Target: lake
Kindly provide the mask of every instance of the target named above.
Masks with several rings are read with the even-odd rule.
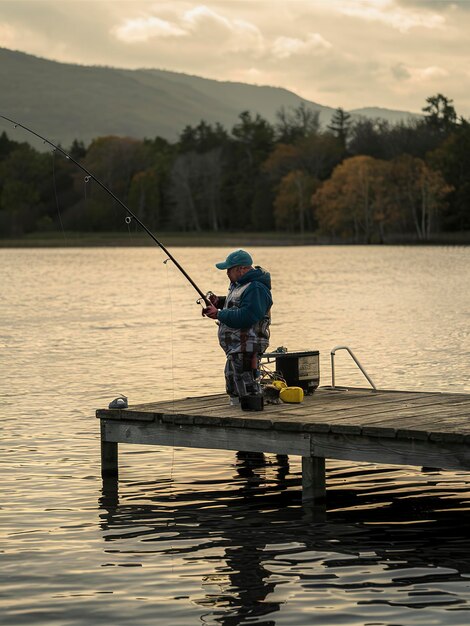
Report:
[[[183,626],[195,624],[284,626],[327,625],[468,625],[470,617],[470,473],[327,460],[327,522],[311,523],[304,518],[300,498],[300,458],[235,454],[223,451],[120,445],[119,493],[103,493],[100,475],[99,422],[93,414],[122,392],[131,404],[224,392],[224,356],[218,345],[214,321],[202,318],[196,292],[158,248],[68,248],[56,249],[2,249],[0,305],[1,439],[0,624]],[[470,247],[313,246],[309,247],[263,247],[250,249],[256,262],[272,272],[274,302],[271,347],[321,351],[321,385],[331,384],[329,353],[334,346],[347,345],[353,350],[378,388],[470,393]],[[225,248],[175,248],[172,252],[204,292],[226,293],[226,275],[213,266],[230,252]],[[367,387],[367,382],[344,351],[336,356],[336,384]]]

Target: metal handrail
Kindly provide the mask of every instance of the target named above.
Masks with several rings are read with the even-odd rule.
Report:
[[[331,361],[332,383],[332,388],[335,388],[335,372],[334,359],[336,351],[341,350],[346,350],[350,355],[363,374],[370,384],[374,390],[378,390],[371,379],[350,348],[346,346],[337,346],[331,350]]]

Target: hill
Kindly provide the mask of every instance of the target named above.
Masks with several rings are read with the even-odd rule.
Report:
[[[393,123],[405,122],[411,119],[421,117],[421,115],[419,114],[398,110],[394,110],[378,107],[363,107],[365,108],[354,109],[349,111],[353,117],[358,117],[358,116],[375,119],[378,118],[385,119],[390,122]]]
[[[0,47],[0,113],[23,123],[67,148],[75,138],[87,144],[95,137],[109,135],[129,136],[139,138],[161,136],[171,141],[175,140],[186,125],[196,125],[203,119],[210,123],[220,122],[228,130],[234,125],[243,109],[258,113],[270,122],[274,122],[276,112],[282,107],[289,109],[302,103],[319,112],[321,124],[328,124],[335,109],[306,100],[283,88],[219,81],[168,71],[153,69],[128,70],[110,67],[88,66],[60,63]],[[384,112],[388,117],[396,112],[379,109],[370,110]],[[365,116],[370,109],[360,109],[354,112]],[[0,130],[6,130],[10,137],[15,138],[11,130],[0,126]]]

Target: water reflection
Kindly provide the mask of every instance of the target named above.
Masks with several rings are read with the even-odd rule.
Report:
[[[288,457],[280,454],[270,460],[263,453],[237,452],[233,488],[228,491],[215,488],[199,494],[197,502],[191,502],[185,493],[172,494],[163,498],[157,483],[145,483],[133,487],[147,494],[153,493],[152,499],[158,501],[158,505],[129,505],[124,503],[128,496],[119,499],[118,481],[105,478],[99,505],[101,512],[101,526],[106,542],[138,537],[147,542],[160,542],[170,528],[174,533],[172,546],[162,552],[182,556],[186,562],[191,562],[207,549],[209,540],[211,551],[219,547],[223,549],[222,565],[214,567],[214,571],[201,577],[201,587],[210,589],[201,597],[193,598],[194,603],[211,611],[214,623],[230,626],[255,619],[257,624],[274,625],[274,621],[259,621],[260,617],[279,611],[280,602],[267,599],[275,591],[276,581],[264,563],[270,533],[260,530],[272,520],[263,514],[277,510],[281,502],[288,507],[286,486],[289,469]],[[150,524],[152,529],[141,529]],[[201,620],[207,624],[207,617]],[[292,482],[299,483],[298,477]],[[184,547],[178,547],[180,541]]]
[[[208,610],[200,619],[205,623],[229,625],[250,623],[274,625],[283,605],[289,601],[289,623],[302,624],[302,618],[295,618],[295,603],[308,602],[310,609],[326,610],[328,594],[335,593],[334,606],[341,607],[338,597],[343,594],[351,624],[351,613],[370,619],[385,607],[388,619],[412,608],[446,612],[444,624],[460,624],[456,611],[468,611],[470,564],[470,513],[465,481],[448,488],[445,476],[437,471],[429,474],[425,486],[420,476],[401,485],[392,482],[396,471],[374,466],[332,468],[328,478],[333,487],[327,493],[328,523],[307,522],[303,516],[300,498],[300,476],[298,472],[290,473],[287,459],[257,455],[238,455],[231,484],[199,484],[200,491],[188,493],[181,488],[175,492],[158,482],[143,482],[121,485],[122,492],[119,496],[115,485],[108,484],[99,503],[102,533],[106,542],[126,551],[135,549],[136,554],[152,554],[180,559],[187,574],[197,565],[199,573],[199,591],[190,595],[191,602]],[[135,499],[145,500],[133,505]]]

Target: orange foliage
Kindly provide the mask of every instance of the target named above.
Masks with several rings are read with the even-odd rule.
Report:
[[[293,145],[280,143],[282,144],[277,144],[267,159],[262,166],[262,170],[268,174],[274,180],[282,178],[284,176],[290,171],[295,168],[299,160],[299,150]]]
[[[292,231],[297,230],[303,233],[306,227],[310,226],[311,219],[310,210],[310,199],[314,189],[318,186],[318,182],[315,178],[300,170],[296,170],[289,173],[282,178],[274,204],[274,212],[276,227]]]
[[[337,235],[348,237],[354,236],[355,241],[383,240],[386,229],[397,229],[404,228],[411,223],[415,227],[418,237],[424,238],[428,237],[437,214],[444,204],[444,198],[450,190],[440,174],[432,170],[420,159],[405,155],[389,162],[366,156],[352,157],[336,167],[330,179],[324,182],[312,197],[312,205],[321,230]]]

